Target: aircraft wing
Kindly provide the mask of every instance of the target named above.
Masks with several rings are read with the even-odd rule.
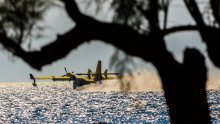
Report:
[[[70,80],[70,77],[66,76],[41,76],[35,77],[31,74],[30,73],[30,78],[33,80],[52,80],[56,81],[57,80],[62,80],[60,81],[65,80]]]
[[[65,80],[70,81],[71,80],[70,77],[66,76],[42,76],[34,77],[31,73],[30,75],[30,80],[31,78],[34,82],[32,84],[33,86],[37,86],[36,81],[37,80],[47,80],[60,81],[67,81]]]
[[[38,76],[40,77],[35,77],[35,79],[42,80],[47,80],[54,79],[58,79],[63,80],[61,79],[65,80],[69,80],[70,78],[71,77],[63,76],[64,77],[60,76]]]
[[[113,75],[109,76],[106,77],[108,78],[104,78],[104,80],[108,80],[119,79],[119,76]]]

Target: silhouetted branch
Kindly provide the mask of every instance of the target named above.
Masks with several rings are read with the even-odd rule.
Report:
[[[164,25],[163,23],[163,29],[166,29],[167,25],[168,13],[170,0],[162,0],[162,4],[164,12],[164,23],[163,21]]]
[[[151,38],[148,36],[140,34],[128,26],[116,24],[106,23],[99,22],[92,18],[81,14],[78,9],[75,10],[71,5],[76,5],[74,1],[68,2],[68,0],[64,0],[65,2],[67,11],[69,11],[68,14],[74,19],[80,17],[78,16],[83,16],[84,20],[84,24],[81,24],[62,36],[60,36],[53,42],[43,47],[40,51],[28,52],[22,50],[22,48],[17,48],[16,44],[12,45],[7,42],[3,45],[8,47],[9,51],[13,51],[17,54],[14,55],[21,57],[33,67],[37,69],[41,69],[41,67],[52,62],[62,58],[68,54],[71,50],[75,48],[80,44],[86,41],[91,40],[96,40],[94,39],[102,40],[115,46],[123,50],[129,54],[141,57],[145,55],[145,59],[150,61],[152,54],[151,56],[152,51],[157,51],[158,44],[154,43],[154,44],[150,43]],[[175,27],[170,29],[164,30],[163,34],[165,35],[174,32],[183,30],[192,29],[193,30],[197,28],[192,26],[187,26],[183,27]],[[30,59],[23,53],[28,53],[29,56],[35,56]],[[57,49],[64,48],[66,49],[58,52]],[[72,7],[75,12],[76,13],[72,13]],[[151,22],[156,24],[153,25],[157,25],[154,20]],[[147,42],[150,45],[143,45]],[[20,50],[23,54],[18,54]],[[35,61],[45,60],[40,62]],[[50,56],[54,54],[57,56]],[[2,39],[1,42],[5,42]],[[144,48],[140,48],[141,45]],[[147,54],[146,50],[149,52]],[[149,59],[146,58],[149,57]]]
[[[86,18],[89,20],[85,20],[85,24],[79,25],[78,25],[73,29],[67,33],[61,36],[59,36],[56,40],[49,44],[45,46],[39,51],[26,52],[20,47],[4,35],[1,35],[5,37],[0,39],[0,40],[5,48],[6,47],[8,50],[13,52],[16,56],[20,57],[29,64],[33,67],[39,70],[40,70],[42,66],[52,63],[52,62],[62,58],[66,56],[71,50],[75,48],[82,43],[88,41],[97,39],[102,40],[113,45],[114,45],[128,53],[132,55],[141,56],[145,54],[142,50],[147,48],[142,45],[143,47],[144,48],[137,47],[141,44],[144,44],[144,43],[148,38],[148,36],[142,35],[141,35],[130,27],[124,25],[105,23],[100,22],[93,19],[89,17]],[[150,46],[149,50],[153,48],[156,49],[156,44],[155,47]],[[57,50],[61,48],[66,48],[61,51]],[[140,44],[135,43],[134,41],[140,42],[138,43]]]
[[[180,26],[172,27],[162,31],[162,33],[164,36],[168,35],[172,33],[184,31],[197,30],[199,30],[199,28],[200,27],[191,25],[188,25],[184,26]]]
[[[20,57],[24,55],[25,55],[25,51],[17,44],[11,39],[7,37],[5,33],[0,33],[0,41],[1,43],[4,47],[6,49],[12,53],[14,55]]]
[[[201,28],[205,26],[205,22],[203,20],[202,15],[199,10],[198,6],[195,0],[184,0],[185,3],[188,9],[191,14],[191,15],[196,22],[198,26],[202,27]]]
[[[81,13],[75,1],[76,0],[59,0],[62,1],[64,3],[65,7],[66,10],[71,19],[75,21],[77,25],[78,24],[81,23],[84,19],[83,20],[84,15]]]
[[[212,9],[213,16],[215,17],[215,20],[218,24],[220,27],[220,13],[219,15],[220,7],[220,1],[218,0],[210,0],[210,4]]]
[[[196,22],[199,27],[199,30],[202,38],[205,43],[206,43],[207,47],[208,54],[210,58],[215,66],[220,67],[220,57],[219,59],[220,52],[220,48],[219,50],[220,44],[220,39],[219,34],[220,30],[219,29],[215,29],[207,27],[205,24],[201,14],[199,11],[198,6],[197,6],[195,1],[193,0],[184,0],[189,10],[191,15]]]
[[[5,36],[7,35],[1,34],[0,36],[0,40],[3,46],[10,51],[16,56],[20,57],[21,58],[25,61],[31,66],[36,69],[40,70],[42,66],[49,64],[57,60],[65,57],[71,50],[75,48],[82,43],[87,40],[81,33],[79,30],[80,29],[76,27],[64,35],[58,37],[55,41],[43,47],[42,48],[40,51],[33,51],[29,52],[25,51],[18,45],[10,39]],[[61,50],[63,51],[60,51],[61,48],[66,48]],[[73,40],[74,38],[74,42]]]
[[[165,30],[162,30],[163,37],[164,36],[177,32],[188,31],[200,31],[200,27],[198,26],[190,25],[187,25],[183,26],[178,26],[169,28]],[[216,33],[220,32],[220,31],[219,29],[214,27],[206,26],[206,32],[207,32],[211,33],[212,31],[212,35],[208,35],[210,36],[214,36],[217,37],[218,34]]]

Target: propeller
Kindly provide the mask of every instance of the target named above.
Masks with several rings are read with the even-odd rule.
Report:
[[[91,73],[93,72],[90,70],[92,69],[88,69],[87,73],[78,73],[75,75],[87,75],[89,80],[90,78],[91,80],[91,75],[96,75]]]
[[[65,66],[64,68],[67,75],[67,70]]]
[[[66,67],[64,67],[64,69],[66,73],[66,74],[62,75],[61,77],[67,76],[67,73],[68,73]]]
[[[108,73],[108,69],[107,68],[104,72],[104,73],[101,74],[103,75],[119,75],[121,73]]]
[[[91,69],[88,69],[88,73],[87,71],[88,75],[88,79],[91,79],[91,73],[92,73]]]
[[[107,74],[108,70],[107,68],[104,72],[104,76],[107,80],[107,78],[108,72]]]

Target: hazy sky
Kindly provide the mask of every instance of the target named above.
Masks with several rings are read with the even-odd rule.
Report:
[[[1,75],[0,82],[7,82],[30,81],[29,77],[29,73],[33,73],[35,75],[63,75],[65,72],[63,67],[67,67],[67,71],[82,72],[86,72],[88,68],[95,69],[98,60],[102,60],[102,64],[103,68],[109,68],[109,60],[111,56],[114,52],[115,48],[110,45],[104,43],[100,41],[93,41],[88,43],[85,43],[74,50],[65,58],[61,60],[57,61],[50,65],[45,66],[41,72],[37,71],[33,69],[22,60],[19,58],[11,56],[7,51],[3,50],[0,51],[0,77]],[[64,10],[60,9],[51,9],[45,16],[44,24],[48,27],[45,32],[48,36],[43,39],[34,41],[32,46],[38,46],[34,49],[39,49],[42,45],[47,43],[55,39],[57,34],[61,34],[73,27],[74,27],[74,23],[68,18]],[[186,46],[191,47],[195,47],[205,54],[206,47],[201,41],[200,35],[196,32],[181,32],[166,37],[167,45],[168,49],[173,53],[178,61],[182,61],[182,57],[183,51]],[[181,0],[176,0],[172,2],[172,6],[169,11],[168,27],[177,25],[182,24],[194,24],[194,22],[190,16],[184,5],[182,4]],[[106,16],[107,9],[100,13],[97,17],[98,19],[106,21],[110,20],[111,14]],[[140,59],[135,58],[135,61],[141,63],[139,68],[145,68],[150,70],[152,69],[151,64],[146,63]],[[211,62],[207,59],[208,66],[211,68],[210,73],[216,74],[220,74],[219,71],[214,68]],[[95,15],[95,12],[91,12],[95,8],[91,7],[86,10],[82,9],[85,14]],[[105,8],[109,8],[106,5]],[[82,6],[82,8],[86,6]]]

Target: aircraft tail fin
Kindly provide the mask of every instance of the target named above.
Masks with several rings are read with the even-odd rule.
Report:
[[[32,84],[34,86],[38,86],[36,84],[36,80],[32,74],[30,74],[30,79],[34,81]]]
[[[95,80],[98,81],[102,80],[101,67],[101,61],[99,59],[96,69],[95,76]]]

